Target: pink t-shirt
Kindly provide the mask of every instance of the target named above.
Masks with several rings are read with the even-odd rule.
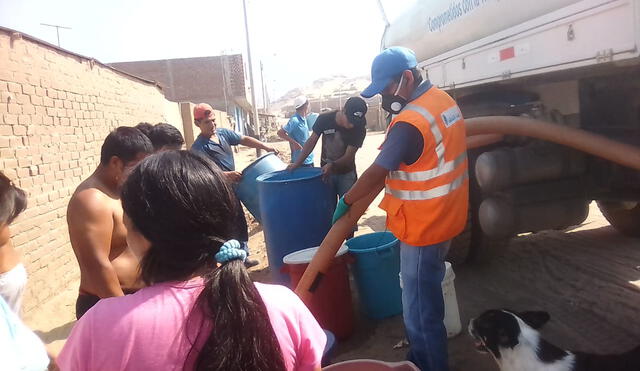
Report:
[[[101,300],[80,319],[74,327],[57,361],[62,371],[71,370],[182,370],[192,342],[200,328],[194,325],[187,328],[186,319],[203,287],[202,278],[197,278],[187,282],[167,282],[142,289],[132,295]],[[326,340],[326,336],[311,313],[296,295],[286,287],[256,283],[255,284],[268,310],[270,321],[280,345],[287,370],[312,370],[319,367]],[[201,318],[189,323],[199,323]],[[190,365],[195,360],[190,356]]]

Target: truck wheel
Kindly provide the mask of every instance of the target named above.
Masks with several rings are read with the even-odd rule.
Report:
[[[471,263],[485,263],[498,256],[502,255],[506,249],[509,239],[499,239],[491,238],[482,231],[479,220],[479,209],[484,197],[483,193],[475,177],[475,162],[478,156],[482,153],[493,148],[483,148],[468,151],[469,161],[469,177],[470,181],[469,198],[469,215],[466,228],[462,233],[453,240],[447,259],[449,261],[455,264],[466,262]]]
[[[625,202],[607,201],[597,201],[597,204],[600,210],[607,220],[616,230],[625,235],[633,237],[640,237],[640,202],[633,202],[629,203]]]

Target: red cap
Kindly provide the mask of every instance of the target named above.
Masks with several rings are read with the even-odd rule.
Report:
[[[204,103],[200,103],[196,105],[195,106],[193,112],[195,120],[199,120],[205,118],[209,116],[209,114],[213,112],[213,108],[208,104]]]

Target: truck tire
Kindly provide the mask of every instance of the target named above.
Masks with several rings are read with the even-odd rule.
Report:
[[[485,151],[494,149],[494,145],[492,148],[485,148],[468,151],[469,161],[469,214],[465,230],[453,240],[447,258],[447,260],[454,264],[467,263],[485,263],[504,253],[510,239],[499,239],[491,238],[483,232],[479,222],[479,211],[480,205],[484,199],[484,195],[476,179],[475,172],[475,162],[478,156]]]
[[[597,201],[597,205],[604,216],[615,229],[626,236],[635,237],[640,237],[640,202],[636,202],[635,205],[626,205],[622,202],[610,201]]]

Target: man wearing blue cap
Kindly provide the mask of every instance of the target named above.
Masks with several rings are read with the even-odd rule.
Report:
[[[446,270],[444,262],[451,240],[463,230],[466,224],[468,209],[468,184],[465,129],[462,115],[454,100],[445,92],[422,80],[414,53],[404,47],[393,47],[385,50],[375,58],[372,67],[372,83],[361,94],[365,99],[381,93],[383,108],[393,115],[380,153],[374,162],[348,192],[340,200],[334,216],[334,222],[346,213],[351,205],[375,190],[385,189],[385,195],[380,205],[387,213],[387,228],[401,241],[401,273],[403,284],[402,302],[405,327],[410,346],[408,358],[424,371],[448,371],[447,354],[447,336],[444,324],[444,304],[441,285]]]

